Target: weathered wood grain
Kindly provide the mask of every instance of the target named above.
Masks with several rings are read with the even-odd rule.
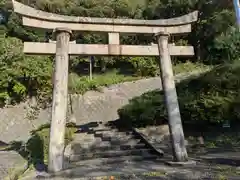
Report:
[[[69,44],[71,31],[67,29],[56,29],[56,43],[53,44],[56,46],[56,52],[54,78],[53,87],[54,85],[53,92],[52,110],[51,125],[50,133],[49,156],[49,163],[48,168],[49,172],[57,172],[63,170],[65,139],[65,131],[67,111],[67,106],[68,84],[68,78],[69,56]]]
[[[122,56],[158,56],[159,54],[158,48],[157,45],[146,46],[128,45],[106,44],[108,45],[96,44],[76,44],[70,43],[69,46],[69,54],[72,55],[101,55]],[[29,54],[50,55],[55,54],[56,50],[56,43],[49,43],[29,42],[25,42],[24,45],[24,53]],[[191,46],[176,46],[169,44],[169,51],[171,56],[190,56],[194,55],[194,48]]]
[[[169,33],[172,34],[181,34],[191,32],[191,24],[186,24],[174,26],[146,26],[128,25],[124,25],[104,24],[90,24],[78,23],[68,22],[50,21],[32,18],[23,16],[22,18],[23,20],[23,25],[26,26],[51,30],[62,27],[67,27],[73,31],[82,31],[103,32],[115,32],[128,33],[132,33],[136,34],[139,33],[152,34],[156,33],[160,31],[164,31]]]
[[[163,32],[156,35],[158,40],[158,45],[159,49],[161,80],[165,98],[165,102],[167,109],[168,117],[168,121],[172,144],[174,160],[178,162],[183,162],[188,160],[188,157],[185,145],[185,140],[184,136],[179,107],[177,94],[175,84],[173,71],[169,49],[168,44],[169,34]]]

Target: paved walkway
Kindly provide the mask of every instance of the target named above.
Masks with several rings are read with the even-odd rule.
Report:
[[[10,180],[14,179],[15,174],[22,173],[26,168],[27,170],[27,165],[28,165],[27,161],[22,158],[17,152],[11,151],[0,151],[0,178],[1,180],[5,180],[4,178],[8,177],[9,179]],[[10,179],[11,178],[13,179]]]
[[[219,166],[214,166],[210,164],[202,163],[197,163],[197,165],[192,167],[171,167],[167,166],[160,162],[152,162],[148,162],[126,163],[117,164],[109,166],[105,165],[101,167],[96,167],[94,171],[91,167],[88,171],[89,165],[88,165],[65,171],[65,175],[60,175],[53,178],[46,178],[49,176],[45,173],[41,173],[31,172],[25,173],[27,174],[20,179],[23,180],[37,180],[37,176],[40,177],[46,177],[45,180],[59,180],[63,179],[68,180],[72,179],[87,180],[105,180],[107,177],[114,176],[116,180],[122,180],[126,179],[127,180],[132,179],[130,180],[165,179],[188,180],[211,179],[221,179],[218,177],[224,177],[229,180],[239,180],[240,176],[238,174],[240,171],[233,167]]]

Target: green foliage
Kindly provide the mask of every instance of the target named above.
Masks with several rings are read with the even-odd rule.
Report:
[[[118,111],[121,120],[121,124],[129,126],[143,127],[147,125],[151,125],[160,124],[164,122],[164,119],[166,115],[166,111],[164,107],[162,93],[160,93],[156,91],[152,92],[143,94],[141,97],[135,98],[130,101],[128,105],[124,106],[123,108]]]
[[[108,17],[115,18],[119,17],[126,18],[151,19],[157,19],[174,17],[183,15],[190,12],[197,10],[199,11],[199,18],[198,22],[193,24],[193,31],[187,36],[179,38],[185,40],[195,47],[196,56],[200,59],[212,58],[215,54],[211,50],[214,45],[216,39],[220,34],[225,32],[229,27],[235,23],[235,14],[232,1],[226,0],[213,1],[211,0],[194,0],[190,1],[174,0],[170,1],[164,0],[118,0],[97,0],[99,1],[91,0],[38,0],[40,1],[30,0],[27,1],[21,0],[20,1],[38,9],[51,12],[68,15],[94,17]],[[7,32],[12,36],[18,37],[25,40],[35,40],[43,35],[40,33],[36,33],[27,28],[23,28],[20,24],[19,17],[16,17],[17,15],[10,13],[9,23],[7,23]],[[136,36],[126,38],[125,42],[129,44],[135,43],[145,44],[153,41],[152,36],[138,35]],[[93,40],[99,42],[101,42],[105,35],[87,35],[88,37],[84,34],[85,42],[89,42]],[[9,5],[11,1],[4,0],[6,1],[1,1],[0,7],[5,7],[9,12]],[[175,40],[178,41],[179,37]],[[77,41],[81,39],[77,38]]]
[[[155,76],[159,74],[159,66],[156,62],[156,60],[155,58],[139,57],[132,57],[134,58],[130,58],[129,61],[132,65],[134,69],[135,74],[139,76]]]
[[[234,27],[232,27],[226,32],[221,34],[215,41],[214,47],[213,47],[212,51],[215,51],[215,62],[219,62],[217,61],[224,62],[229,62],[239,59],[240,53],[240,36],[239,29]]]
[[[20,16],[14,13],[10,13],[9,15],[8,13],[8,20],[6,24],[7,35],[12,37],[16,37],[22,40],[27,41],[35,41],[40,40],[41,35],[42,37],[41,33],[37,34],[32,30],[28,29],[30,28],[25,27],[22,25],[22,21]]]
[[[205,138],[206,143],[206,147],[207,146],[211,148],[211,146],[214,147],[239,147],[240,143],[240,137],[238,132],[230,132],[232,133],[222,134],[221,134],[217,136],[211,137],[212,136]]]
[[[46,124],[31,132],[31,137],[28,141],[26,145],[25,153],[27,156],[27,157],[31,163],[48,163],[49,142],[50,138],[50,124]],[[74,138],[74,134],[77,130],[77,129],[74,124],[69,123],[66,127],[65,138],[65,146],[70,143],[73,139]]]
[[[93,79],[91,80],[90,81],[89,76],[84,76],[80,77],[77,75],[72,73],[69,77],[69,89],[70,93],[77,93],[82,94],[89,90],[100,90],[98,89],[104,86],[108,86],[112,84],[115,84],[128,81],[136,80],[140,78],[141,77],[126,76],[121,74],[120,75],[118,71],[114,70],[115,71],[111,71],[104,74],[93,74]]]
[[[227,120],[234,122],[239,122],[240,118],[239,108],[240,110],[240,98],[239,94],[240,90],[240,83],[239,79],[240,65],[239,61],[228,65],[222,65],[205,74],[200,77],[185,81],[182,82],[177,85],[177,89],[180,109],[183,122],[206,123],[221,123]],[[131,123],[135,126],[145,126],[151,124],[161,124],[167,120],[167,116],[166,109],[164,105],[164,99],[163,92],[154,91],[146,93],[139,97],[132,99],[128,105],[127,105],[118,111],[123,123]]]
[[[202,1],[196,0],[187,1],[179,0],[173,0],[169,1],[165,0],[152,0],[147,2],[147,6],[143,13],[144,19],[152,19],[167,18],[175,16],[179,16],[193,11],[198,10],[199,12],[199,18],[197,22],[193,24],[193,29],[191,33],[186,37],[181,38],[186,39],[189,43],[193,45],[195,49],[197,59],[202,59],[211,58],[215,55],[213,52],[209,51],[214,44],[215,38],[219,36],[222,32],[226,32],[229,27],[235,23],[235,14],[232,1],[228,0],[220,0],[216,1],[208,0],[200,0]],[[204,62],[209,64],[209,61]]]
[[[180,16],[195,10],[199,10],[199,18],[198,22],[193,24],[193,31],[187,36],[175,37],[171,40],[180,45],[192,44],[195,47],[196,57],[209,60],[204,63],[221,63],[229,60],[233,60],[238,56],[237,35],[229,35],[226,32],[229,27],[234,24],[235,18],[232,2],[224,0],[215,1],[207,0],[200,1],[196,0],[189,1],[175,0],[170,1],[162,0],[117,0],[80,0],[27,0],[18,0],[21,2],[41,10],[67,15],[95,17],[126,18],[151,19],[159,19]],[[47,33],[42,30],[33,29],[22,26],[21,17],[12,11],[12,4],[11,0],[2,0],[0,3],[0,12],[4,17],[4,21],[0,27],[0,68],[1,72],[0,79],[0,100],[1,106],[5,102],[15,103],[29,96],[37,95],[43,102],[51,93],[52,58],[47,57],[29,56],[24,56],[22,52],[22,45],[21,41],[47,41]],[[123,70],[127,66],[132,74],[139,76],[154,76],[159,74],[158,65],[154,58],[146,58],[140,57],[128,58],[116,57],[118,58],[95,57],[97,66],[100,66],[101,72],[107,72],[113,68]],[[127,79],[133,79],[133,77],[120,77],[108,78],[107,83],[102,80],[96,79],[90,82],[86,76],[81,78],[74,76],[76,85],[70,85],[71,92],[84,92],[89,89],[96,89],[104,84],[108,84],[125,81]],[[107,43],[107,33],[96,33],[82,32],[74,34],[78,43]],[[121,44],[141,44],[148,45],[156,40],[151,35],[147,35],[123,35],[121,38]],[[82,64],[88,62],[88,58],[79,57],[70,62],[70,72],[80,75]],[[187,60],[183,58],[177,58],[181,62]],[[221,37],[221,33],[226,34]],[[235,37],[231,43],[231,38]],[[102,76],[104,80],[107,76]],[[228,45],[224,44],[228,42]]]
[[[93,74],[93,79],[91,80],[89,79],[89,75],[78,77],[80,76],[75,73],[70,73],[69,78],[69,93],[73,93],[82,94],[89,90],[100,90],[101,87],[108,86],[110,85],[128,81],[132,81],[137,80],[145,76],[153,76],[159,73],[159,69],[156,63],[157,62],[152,60],[154,59],[149,58],[149,60],[143,58],[143,63],[138,68],[136,67],[135,71],[140,72],[135,74],[138,76],[133,76],[122,74],[120,70],[116,70],[116,69],[105,72],[107,73],[101,74]],[[200,63],[192,63],[188,61],[189,62],[174,65],[173,69],[175,74],[194,71],[194,70],[198,70],[200,71],[209,68],[209,67],[204,65]],[[131,59],[127,59],[123,61],[126,62],[131,62],[131,64],[135,63],[139,63],[138,58],[134,59],[137,61],[131,61],[135,58],[129,58]],[[147,65],[148,61],[151,66],[150,62],[154,62],[154,64],[148,69]],[[144,68],[145,65],[145,70]]]
[[[36,57],[29,56],[25,56],[22,51],[23,44],[20,40],[15,38],[11,38],[1,37],[0,42],[0,69],[1,73],[0,78],[0,103],[3,104],[6,100],[13,103],[20,100],[24,99],[28,95],[35,95],[42,96],[42,92],[47,93],[51,87],[51,83],[50,79],[52,70],[52,63],[51,59],[47,57],[43,57],[35,56]]]
[[[175,63],[177,64],[173,65],[173,68],[174,74],[178,74],[183,73],[194,71],[204,71],[209,68],[211,68],[211,66],[204,65],[203,63],[196,62],[194,63],[190,61],[186,61],[185,63]]]

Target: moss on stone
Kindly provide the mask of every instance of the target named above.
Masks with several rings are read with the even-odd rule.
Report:
[[[26,145],[26,149],[25,153],[27,153],[29,161],[33,163],[43,163],[47,164],[48,162],[49,141],[50,139],[50,124],[46,124],[31,132],[31,137],[28,141]],[[66,145],[72,141],[74,137],[74,134],[76,131],[77,130],[74,124],[70,123],[72,124],[67,124],[66,128],[65,137],[65,145]]]

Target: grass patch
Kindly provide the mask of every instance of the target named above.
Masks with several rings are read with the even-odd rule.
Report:
[[[154,177],[167,176],[167,173],[164,171],[158,171],[156,172],[147,172],[142,174],[145,176],[150,177]]]
[[[185,73],[195,71],[206,71],[206,69],[209,69],[214,67],[212,66],[206,65],[202,63],[197,62],[193,63],[193,62],[188,61],[184,63],[180,63],[173,65],[173,70],[175,75],[176,74]]]
[[[208,132],[204,132],[204,137],[205,145],[203,145],[207,148],[228,148],[232,150],[239,150],[240,146],[240,133],[238,132],[225,132],[223,133],[221,132],[225,130],[223,128],[222,131],[219,131],[215,129],[215,130]],[[187,137],[189,143],[192,144],[197,144],[198,142],[197,138],[192,136],[188,136],[190,137]]]
[[[235,167],[227,165],[215,165],[211,167],[211,171],[212,171],[214,175],[214,179],[219,180],[225,180],[232,179],[229,177],[239,177],[240,173],[240,171]]]
[[[212,148],[217,147],[240,147],[240,134],[238,133],[231,133],[229,134],[222,134],[218,136],[206,136],[205,141],[206,139],[206,147],[210,147],[208,148],[214,147]]]
[[[225,166],[223,165],[219,166],[218,164],[215,168],[214,166],[212,170],[217,172],[217,173],[225,176],[229,176],[233,175],[232,176],[236,175],[240,175],[240,172],[238,171],[237,170],[235,167],[225,165]]]
[[[124,82],[137,80],[143,78],[134,76],[119,74],[120,73],[116,70],[114,70],[103,74],[94,74],[92,80],[89,79],[89,76],[84,76],[80,77],[76,74],[73,74],[73,73],[69,75],[69,91],[70,93],[83,94],[87,91],[90,90],[98,90],[102,87],[108,86],[110,85],[119,83]]]

